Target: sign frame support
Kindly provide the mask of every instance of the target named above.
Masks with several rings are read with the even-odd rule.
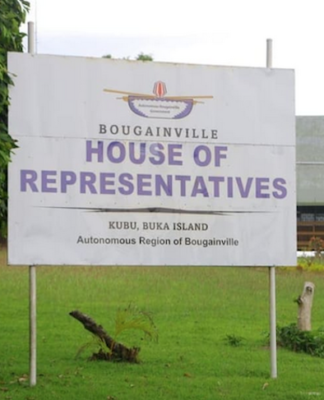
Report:
[[[37,378],[37,323],[37,298],[36,294],[37,290],[36,275],[36,265],[29,265],[29,340],[29,349],[30,356],[29,360],[30,372],[30,386],[36,386]],[[277,378],[277,355],[276,332],[276,295],[275,266],[269,266],[269,302],[270,336],[270,354],[271,378]],[[35,51],[34,24],[33,22],[28,22],[28,52],[34,55]],[[268,68],[272,68],[272,39],[267,39],[266,66]]]
[[[29,370],[30,386],[36,386],[37,378],[36,374],[37,368],[37,323],[36,325],[37,317],[37,298],[36,294],[37,290],[36,277],[36,265],[30,265],[29,268]],[[34,54],[35,52],[34,22],[28,22],[28,53]]]
[[[277,349],[276,326],[276,293],[275,266],[269,266],[269,302],[270,336],[270,356],[271,378],[277,378]],[[267,39],[266,54],[266,67],[270,69],[272,66],[272,39]]]

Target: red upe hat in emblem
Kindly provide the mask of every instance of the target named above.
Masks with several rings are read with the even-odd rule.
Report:
[[[167,92],[165,83],[161,81],[159,81],[154,84],[153,93],[158,97],[164,97]]]

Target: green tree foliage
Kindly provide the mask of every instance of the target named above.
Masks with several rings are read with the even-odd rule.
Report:
[[[153,61],[153,56],[149,54],[146,54],[142,52],[138,54],[135,59],[137,61]],[[112,59],[113,58],[111,54],[106,54],[108,55],[103,55],[102,58]],[[123,59],[128,60],[132,59],[129,57],[124,57]]]
[[[136,58],[137,61],[153,61],[153,59],[152,55],[148,54],[140,53]]]
[[[8,134],[8,107],[9,103],[8,92],[8,88],[12,81],[7,69],[7,51],[14,51],[19,52],[23,50],[23,46],[22,42],[25,35],[20,32],[20,25],[24,22],[30,6],[29,2],[24,0],[0,0],[0,236],[5,238],[7,229],[7,166],[10,159],[11,150],[17,146],[15,142]]]

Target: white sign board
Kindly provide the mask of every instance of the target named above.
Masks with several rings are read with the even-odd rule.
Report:
[[[9,57],[9,70],[14,76],[15,85],[11,88],[10,133],[19,143],[9,170],[9,263],[36,265],[289,265],[296,264],[295,122],[294,99],[294,73],[290,70],[224,67],[21,54],[11,53]]]

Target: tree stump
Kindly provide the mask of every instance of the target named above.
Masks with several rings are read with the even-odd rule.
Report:
[[[297,301],[298,307],[298,312],[297,327],[302,331],[311,331],[311,312],[314,294],[315,285],[311,282],[305,282],[302,294],[298,297]]]

